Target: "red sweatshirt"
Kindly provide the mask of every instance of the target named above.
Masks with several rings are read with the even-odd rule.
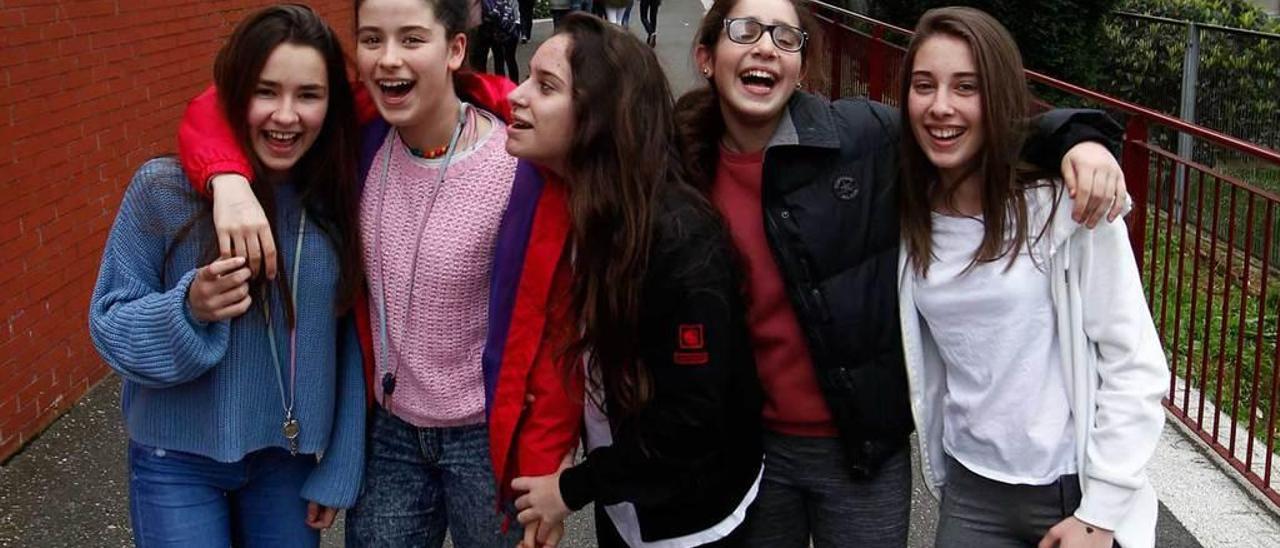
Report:
[[[788,435],[814,437],[836,437],[837,431],[826,403],[820,391],[806,340],[786,292],[785,283],[768,243],[764,228],[761,195],[763,151],[749,154],[733,153],[722,147],[710,198],[726,220],[734,243],[743,261],[748,291],[748,324],[759,376],[765,392],[764,424],[769,430]]]

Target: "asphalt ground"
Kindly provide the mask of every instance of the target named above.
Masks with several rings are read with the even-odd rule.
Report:
[[[120,380],[112,376],[104,381],[40,436],[0,468],[0,547],[132,547],[128,510],[127,470],[125,461],[127,437],[123,429],[119,408]],[[914,548],[931,546],[937,506],[916,477],[913,489],[913,510],[909,545]],[[1158,547],[1198,548],[1202,546],[1162,505],[1158,528]],[[562,546],[568,548],[595,546],[590,507],[570,517]],[[342,547],[343,530],[341,518],[334,528],[324,534],[322,547]]]
[[[72,409],[22,451],[0,467],[0,546],[67,547],[127,547],[132,545],[128,511],[128,491],[125,458],[126,439],[119,411],[119,380],[113,377],[105,380]],[[699,0],[664,0],[660,11],[657,51],[677,96],[699,83],[691,61],[692,35],[704,9]],[[909,543],[913,548],[931,546],[936,518],[936,504],[920,483],[917,473],[913,490],[913,509]],[[1161,504],[1157,535],[1157,547],[1198,548],[1202,544]],[[595,546],[590,507],[572,516],[567,523],[567,535],[561,545],[570,548]],[[551,22],[536,22],[531,42],[520,46],[517,53],[523,77],[535,47],[551,33]],[[343,532],[341,518],[334,528],[323,535],[323,547],[342,546]],[[635,12],[630,25],[632,32],[643,38],[645,33]]]

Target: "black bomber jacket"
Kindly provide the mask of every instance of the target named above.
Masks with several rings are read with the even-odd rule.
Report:
[[[739,269],[729,236],[715,210],[690,186],[673,187],[665,189],[655,219],[655,234],[644,284],[638,346],[641,358],[653,380],[653,396],[643,410],[626,420],[610,420],[613,444],[590,451],[583,462],[562,472],[560,487],[564,502],[575,511],[590,502],[605,506],[628,501],[634,505],[643,539],[648,541],[681,536],[708,528],[726,518],[741,502],[760,474],[762,465],[761,432],[762,397],[749,338]]]

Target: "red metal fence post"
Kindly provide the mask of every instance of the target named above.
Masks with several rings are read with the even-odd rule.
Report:
[[[833,100],[838,99],[841,93],[843,61],[841,57],[841,52],[844,39],[844,33],[839,32],[838,22],[833,21],[826,25],[827,36],[830,37],[829,42],[829,50],[831,70],[829,98]]]
[[[1142,116],[1132,115],[1128,121],[1123,139],[1122,167],[1128,188],[1134,203],[1134,207],[1130,215],[1130,240],[1140,273],[1144,265],[1145,235],[1147,219],[1149,176],[1149,152],[1145,146],[1149,136],[1147,121]]]
[[[882,101],[882,95],[885,88],[886,67],[886,49],[884,43],[884,34],[885,28],[881,25],[875,25],[872,31],[872,36],[867,53],[867,62],[869,67],[868,92],[868,98],[875,101]]]

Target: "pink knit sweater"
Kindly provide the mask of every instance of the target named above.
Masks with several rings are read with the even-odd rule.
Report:
[[[375,395],[386,406],[380,380],[387,371],[395,371],[396,385],[388,408],[398,417],[418,427],[443,427],[476,424],[484,421],[484,394],[481,357],[487,331],[487,308],[492,255],[499,224],[509,198],[517,160],[505,152],[506,132],[501,122],[489,116],[494,128],[471,149],[455,153],[441,186],[437,187],[443,160],[426,160],[413,156],[393,130],[377,153],[364,185],[360,216],[363,251],[371,297],[376,369]],[[379,302],[385,297],[388,349],[380,344],[381,312]]]

